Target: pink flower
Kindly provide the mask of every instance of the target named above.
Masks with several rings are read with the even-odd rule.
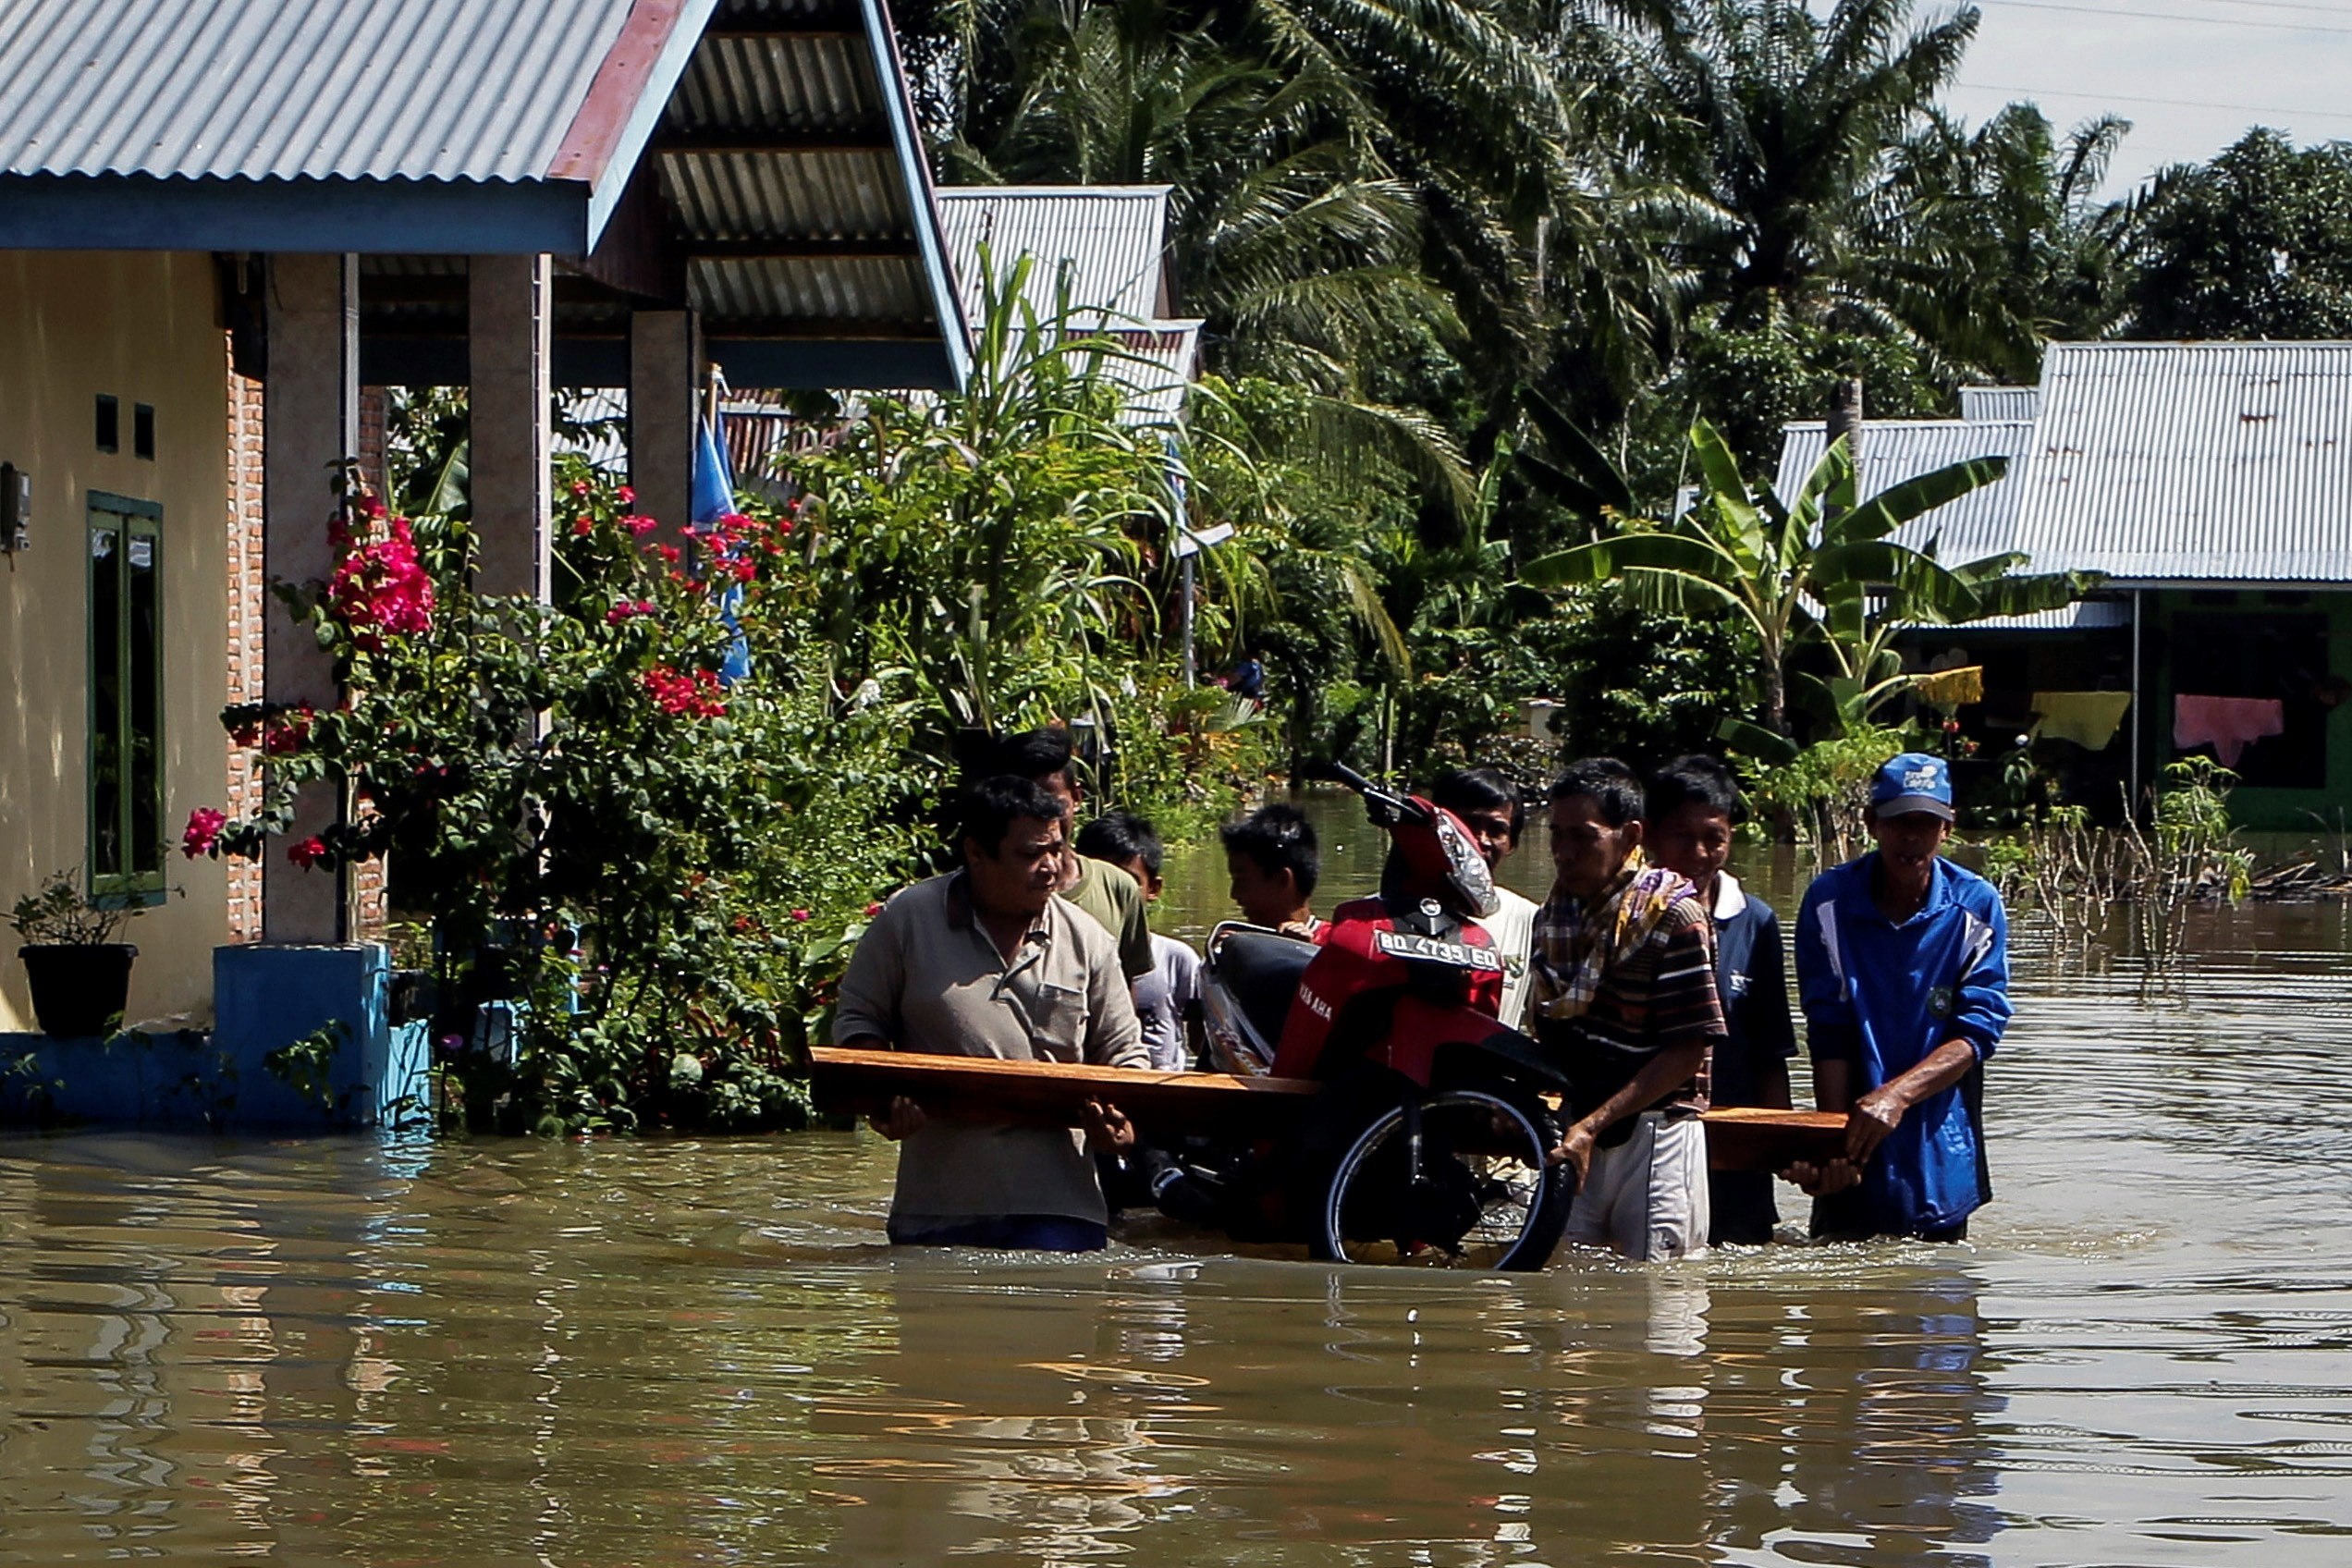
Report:
[[[355,643],[370,652],[382,647],[382,633],[410,634],[428,631],[435,604],[435,587],[417,553],[409,521],[396,516],[390,522],[386,538],[353,550],[337,568],[329,589],[329,604],[336,616],[353,631]]]
[[[585,480],[575,480],[570,486],[570,493],[576,497],[585,497],[591,494],[592,487]]]
[[[659,525],[655,519],[632,516],[622,520],[622,524],[632,535],[641,537],[655,529]]]
[[[619,502],[624,506],[633,505],[637,496],[632,487],[624,484],[619,487],[616,493]]]
[[[795,922],[805,922],[812,918],[812,912],[806,908],[795,908],[790,912],[790,918]]]
[[[681,557],[681,552],[679,546],[666,544],[657,546],[657,552],[665,562],[673,565],[678,563]]]
[[[190,859],[211,852],[227,819],[222,812],[210,808],[197,808],[190,815],[181,847],[185,855]]]
[[[311,869],[323,863],[328,858],[328,852],[321,839],[312,837],[288,847],[288,859],[297,866],[306,870]]]
[[[607,625],[617,625],[633,618],[650,615],[655,612],[657,606],[650,600],[624,600],[617,603],[606,611],[606,619]]]

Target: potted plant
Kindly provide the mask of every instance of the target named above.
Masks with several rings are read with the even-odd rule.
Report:
[[[83,896],[77,874],[58,871],[37,892],[18,899],[8,920],[25,945],[18,949],[26,968],[36,1021],[44,1034],[67,1038],[108,1035],[119,1027],[127,1004],[130,973],[138,948],[111,940],[123,924],[144,911],[140,905],[104,906]]]

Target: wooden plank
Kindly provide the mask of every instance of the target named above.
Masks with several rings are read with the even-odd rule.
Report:
[[[1041,1125],[1076,1126],[1088,1099],[1106,1100],[1128,1114],[1146,1134],[1162,1137],[1204,1133],[1279,1137],[1291,1129],[1320,1085],[1308,1080],[1120,1069],[1084,1065],[814,1047],[810,1052],[813,1093],[820,1109],[861,1114],[882,1112],[894,1096],[906,1096],[933,1114],[961,1114]],[[1842,1145],[1846,1118],[1833,1113],[1740,1109],[1707,1112],[1710,1163],[1716,1169],[1780,1170],[1797,1158],[1828,1158]]]
[[[1097,1066],[826,1047],[811,1048],[812,1091],[820,1109],[870,1114],[885,1109],[894,1096],[906,1096],[932,1114],[962,1113],[1044,1125],[1077,1125],[1087,1100],[1107,1100],[1134,1120],[1145,1133],[1169,1137],[1194,1133],[1280,1134],[1319,1087],[1312,1081],[1109,1068]]]

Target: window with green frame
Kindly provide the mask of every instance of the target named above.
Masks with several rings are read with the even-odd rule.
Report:
[[[93,896],[147,902],[160,901],[164,893],[163,705],[163,639],[161,622],[161,507],[153,503],[92,492],[88,499],[90,877]]]

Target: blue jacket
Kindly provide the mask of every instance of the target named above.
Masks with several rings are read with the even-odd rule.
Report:
[[[1806,892],[1795,933],[1795,962],[1812,1055],[1851,1061],[1856,1096],[1897,1078],[1946,1041],[1963,1038],[1975,1047],[1978,1066],[1960,1083],[1911,1109],[1866,1170],[1862,1192],[1874,1231],[1903,1234],[1957,1225],[1991,1196],[1978,1106],[1982,1062],[1995,1050],[2010,1017],[2005,913],[1996,889],[1977,875],[1941,858],[1934,864],[1927,901],[1899,926],[1880,913],[1871,893],[1875,851],[1820,875]]]

